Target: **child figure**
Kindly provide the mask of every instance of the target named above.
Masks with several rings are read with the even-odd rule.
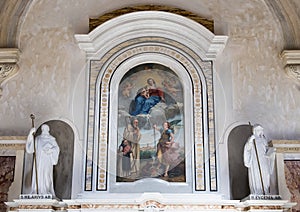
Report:
[[[121,144],[119,148],[119,149],[122,153],[122,169],[124,177],[126,177],[130,176],[131,168],[131,159],[130,157],[132,153],[131,147],[129,143],[126,139],[124,139]]]

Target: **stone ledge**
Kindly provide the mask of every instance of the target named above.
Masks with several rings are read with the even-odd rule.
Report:
[[[284,69],[288,76],[299,81],[300,79],[300,50],[284,50],[281,54],[280,56],[284,63]]]
[[[0,48],[0,64],[2,63],[6,64],[7,63],[14,63],[14,64],[18,62],[19,58],[20,51],[18,50],[20,49],[14,48]]]
[[[272,140],[272,143],[273,145],[276,149],[276,153],[300,153],[300,144],[299,140]]]
[[[27,138],[26,136],[0,136],[0,149],[3,150],[24,150]]]

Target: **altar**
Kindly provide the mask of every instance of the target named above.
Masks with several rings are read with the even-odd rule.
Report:
[[[129,195],[127,194],[115,195],[109,195],[100,199],[87,199],[65,200],[62,201],[46,199],[42,200],[31,199],[33,200],[24,200],[20,199],[6,204],[10,207],[8,211],[67,211],[119,211],[144,211],[148,212],[163,211],[255,211],[289,211],[296,204],[290,202],[287,200],[258,200],[260,199],[243,201],[235,200],[227,200],[217,199],[212,196],[206,195],[175,195],[171,194],[165,195],[158,193],[146,193],[142,194]]]
[[[277,150],[277,167],[273,184],[276,193],[268,196],[264,195],[249,196],[245,188],[249,184],[245,179],[240,178],[244,188],[235,187],[242,190],[243,197],[238,199],[234,198],[232,192],[234,188],[233,175],[246,175],[245,167],[233,166],[234,172],[229,172],[230,166],[233,162],[232,155],[236,153],[228,144],[228,137],[222,138],[216,133],[216,113],[214,89],[217,82],[214,74],[218,67],[218,59],[223,53],[228,37],[216,34],[202,25],[185,17],[167,12],[151,11],[144,11],[123,15],[98,26],[87,34],[76,34],[74,37],[86,60],[86,66],[84,72],[85,85],[76,85],[75,93],[82,93],[85,99],[73,98],[73,111],[78,112],[77,103],[85,101],[84,118],[50,120],[38,124],[37,134],[45,123],[51,128],[50,133],[55,138],[60,149],[60,157],[54,169],[53,184],[57,196],[31,195],[30,187],[33,159],[26,153],[24,157],[23,174],[23,185],[18,185],[20,198],[15,196],[7,200],[8,211],[147,211],[289,211],[296,205],[289,196],[288,182],[284,177],[284,163],[287,158],[297,159],[300,149],[288,149],[297,155],[282,155],[282,145],[299,145],[296,143],[273,141],[273,145]],[[243,146],[247,140],[248,134],[242,132],[238,140],[234,140],[234,146]],[[79,136],[78,128],[83,129],[85,136]],[[19,157],[17,165],[23,162]],[[249,126],[242,122],[241,127]],[[150,30],[143,26],[152,26]],[[82,91],[86,85],[86,94]]]

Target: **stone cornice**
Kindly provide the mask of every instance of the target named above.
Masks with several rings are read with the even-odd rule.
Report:
[[[272,143],[275,148],[277,153],[300,153],[300,141],[298,140],[272,140]]]
[[[2,85],[18,73],[18,68],[17,63],[19,59],[19,49],[15,48],[0,48],[0,98],[2,95]]]
[[[300,81],[300,50],[284,50],[281,54],[280,56],[284,63],[284,68],[287,75],[298,81]]]
[[[19,53],[20,53],[19,49],[15,48],[0,48],[0,64],[12,63],[15,64],[18,62],[19,58]]]
[[[25,147],[25,145],[27,137],[25,136],[0,136],[0,149],[3,150],[23,150]]]

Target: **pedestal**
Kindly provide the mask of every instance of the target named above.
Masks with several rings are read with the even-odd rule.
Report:
[[[243,205],[243,211],[250,211],[248,212],[255,211],[282,211],[289,211],[292,207],[296,205],[296,203],[292,203],[287,200],[282,200],[282,199],[280,195],[253,195],[251,194],[242,200],[241,202]]]
[[[44,199],[39,199],[31,200],[25,199],[27,200],[14,200],[14,202],[9,202],[5,204],[8,206],[8,211],[10,212],[14,211],[23,212],[33,211],[31,212],[37,211],[42,212],[40,211],[46,212],[61,211],[65,211],[65,204],[56,200]]]

